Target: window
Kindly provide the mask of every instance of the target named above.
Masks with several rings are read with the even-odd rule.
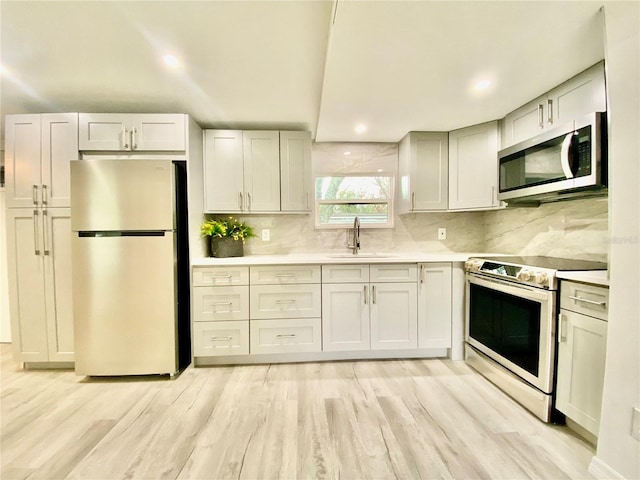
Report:
[[[362,227],[369,227],[388,228],[393,227],[393,193],[394,176],[387,173],[377,174],[363,173],[344,175],[331,175],[315,176],[315,188],[316,226],[322,228],[344,228],[353,224],[355,216],[358,216]]]

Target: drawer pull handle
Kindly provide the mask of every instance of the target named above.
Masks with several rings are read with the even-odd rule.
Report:
[[[575,296],[569,296],[569,298],[578,301],[594,305],[603,307],[607,305],[605,301],[595,301]]]
[[[277,333],[276,338],[295,338],[296,336],[296,334],[278,334]]]
[[[278,273],[280,274],[275,274],[275,277],[282,278],[292,278],[296,276],[294,274],[286,273]]]
[[[296,302],[295,298],[290,300],[278,300],[277,299],[276,304],[295,304]]]
[[[224,337],[211,337],[211,339],[209,339],[213,342],[218,341],[231,341],[232,339],[232,337],[231,336],[228,336]]]
[[[231,277],[231,275],[229,274],[227,275],[211,275],[211,278],[223,278],[230,279]]]
[[[232,302],[215,302],[211,304],[214,306],[228,306],[232,305]]]

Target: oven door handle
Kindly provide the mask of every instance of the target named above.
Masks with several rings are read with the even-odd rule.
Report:
[[[505,293],[536,301],[547,301],[553,295],[552,291],[527,286],[503,280],[477,276],[473,274],[467,274],[467,280],[470,284],[474,284]]]

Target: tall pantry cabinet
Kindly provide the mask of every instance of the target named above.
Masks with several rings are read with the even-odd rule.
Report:
[[[12,340],[16,360],[27,363],[73,362],[73,326],[70,276],[71,268],[71,251],[69,164],[70,160],[79,158],[78,145],[78,117],[76,113],[56,114],[6,115],[5,155],[7,215],[7,241],[9,288]]]

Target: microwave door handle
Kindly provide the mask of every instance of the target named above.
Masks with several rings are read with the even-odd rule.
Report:
[[[561,164],[564,174],[567,179],[571,179],[574,178],[574,174],[571,168],[569,160],[569,153],[573,136],[573,132],[567,135],[564,139],[561,148]]]

